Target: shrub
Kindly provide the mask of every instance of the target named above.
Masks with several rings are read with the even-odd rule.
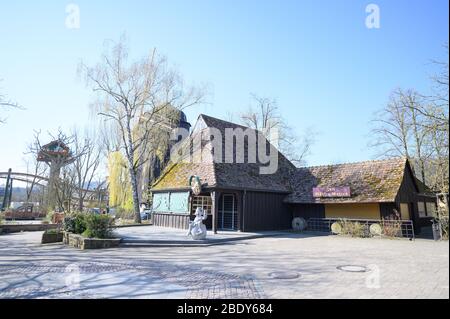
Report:
[[[347,235],[347,236],[364,238],[369,236],[369,232],[366,225],[358,222],[355,222],[349,221],[345,219],[340,219],[342,220],[337,221],[335,226],[336,230],[339,230],[338,234],[343,235]]]
[[[449,240],[449,217],[443,214],[438,214],[439,217],[435,218],[435,222],[439,223],[439,225],[441,229],[442,237],[441,239],[444,240]]]
[[[87,214],[85,220],[86,224],[86,228],[82,235],[89,238],[110,238],[112,234],[112,218],[106,215],[89,214],[88,216]]]
[[[381,225],[382,231],[382,235],[389,237],[402,237],[402,221],[398,219],[392,218],[388,219],[383,219]]]
[[[80,213],[78,213],[64,218],[63,228],[65,231],[77,234],[81,234],[86,230],[87,226],[86,221],[86,217],[87,215]]]

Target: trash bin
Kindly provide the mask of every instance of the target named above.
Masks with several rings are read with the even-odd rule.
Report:
[[[440,223],[438,221],[434,220],[433,219],[432,225],[433,239],[436,241],[441,239]]]

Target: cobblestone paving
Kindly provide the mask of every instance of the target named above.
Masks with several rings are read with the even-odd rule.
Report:
[[[111,297],[96,294],[94,289],[86,285],[81,291],[66,285],[54,288],[37,285],[33,285],[33,278],[42,274],[62,274],[64,278],[76,274],[81,276],[85,274],[113,273],[126,272],[128,278],[140,278],[144,281],[156,279],[163,282],[167,285],[173,285],[181,287],[185,292],[184,298],[190,299],[231,298],[250,298],[255,299],[263,297],[262,293],[256,289],[252,279],[232,274],[197,270],[190,267],[176,266],[162,262],[139,262],[120,264],[93,262],[70,264],[56,263],[49,266],[47,261],[46,265],[36,263],[25,265],[1,265],[2,272],[6,273],[10,276],[18,277],[25,280],[19,285],[10,285],[0,290],[0,298],[94,298]],[[84,286],[82,281],[79,286]]]
[[[0,298],[199,298],[397,298],[449,298],[449,242],[361,239],[291,234],[279,237],[247,240],[232,244],[208,247],[138,247],[88,251],[82,251],[59,245],[39,245],[41,233],[20,233],[0,236]],[[344,272],[337,268],[347,265],[367,267],[368,272]],[[299,274],[289,279],[274,278],[273,273]],[[79,286],[66,280],[79,273]]]

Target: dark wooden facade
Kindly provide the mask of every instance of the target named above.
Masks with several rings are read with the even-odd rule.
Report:
[[[286,194],[282,193],[256,192],[246,191],[248,192],[243,192],[245,205],[244,205],[242,227],[243,231],[253,231],[276,230],[286,230],[291,228],[292,218],[292,213],[289,206],[283,202]]]
[[[418,187],[417,182],[415,182],[413,173],[409,165],[406,165],[405,170],[404,178],[401,185],[395,201],[395,209],[399,209],[401,203],[407,203],[409,207],[410,219],[413,220],[416,232],[420,233],[421,228],[426,227],[430,227],[432,224],[432,217],[420,217],[418,209],[418,202],[431,202],[436,203],[436,197],[423,194],[420,194],[420,190]]]
[[[233,196],[236,203],[236,222],[233,230],[237,231],[250,232],[269,230],[286,230],[291,228],[292,216],[291,208],[288,204],[284,203],[285,193],[277,193],[239,190],[228,190],[220,189],[202,193],[202,196],[209,195],[213,199],[212,212],[211,216],[204,222],[208,229],[215,231],[222,230],[220,223],[223,196]],[[156,226],[169,227],[181,229],[187,229],[190,221],[194,219],[193,211],[190,208],[190,214],[181,214],[166,212],[155,212],[153,215],[153,224]]]
[[[190,218],[190,216],[186,214],[166,213],[153,213],[152,217],[152,221],[153,225],[157,226],[174,228],[183,229],[188,229]]]
[[[301,217],[306,219],[313,218],[325,218],[325,205],[323,204],[290,204],[293,213],[293,217]]]

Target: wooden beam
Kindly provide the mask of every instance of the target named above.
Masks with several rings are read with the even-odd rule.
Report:
[[[214,234],[217,234],[218,217],[219,201],[220,193],[216,191],[212,191],[211,194],[212,206],[211,211],[212,209],[212,229]]]

